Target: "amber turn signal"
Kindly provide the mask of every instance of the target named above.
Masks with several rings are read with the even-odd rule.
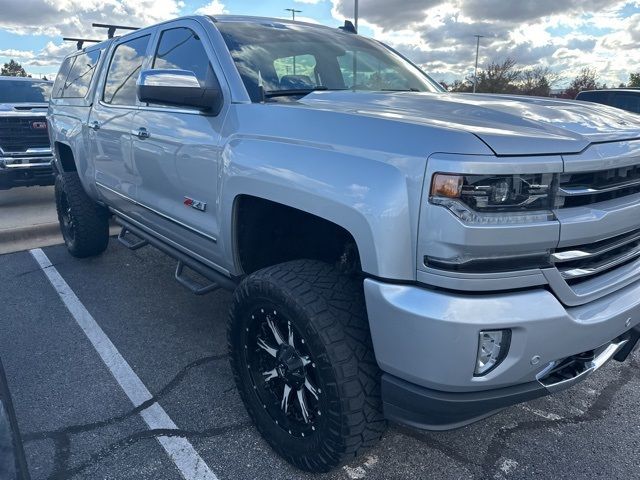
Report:
[[[456,198],[460,198],[462,191],[463,181],[463,177],[459,175],[443,174],[435,174],[433,177],[431,189],[431,196],[437,197]]]

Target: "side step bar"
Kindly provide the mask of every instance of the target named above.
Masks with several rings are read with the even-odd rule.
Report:
[[[138,241],[131,241],[130,236],[128,238],[127,233],[132,233],[127,226],[123,226],[120,233],[117,238],[120,243],[130,250],[136,250],[148,245],[147,241],[139,238]],[[135,233],[131,235],[136,236]]]
[[[197,295],[202,295],[211,292],[220,288],[231,291],[235,290],[237,283],[233,278],[228,277],[196,260],[182,252],[163,242],[152,235],[126,221],[116,214],[116,222],[124,228],[118,238],[121,243],[129,248],[129,244],[133,246],[133,250],[148,245],[152,246],[178,261],[178,263],[175,274],[175,279],[182,285]],[[211,283],[203,285],[184,275],[184,270],[186,267],[208,280]],[[139,239],[139,241],[133,242],[126,238],[128,232]],[[121,235],[126,241],[120,240]]]
[[[220,288],[220,287],[217,283],[213,282],[207,285],[202,285],[196,282],[195,280],[184,275],[183,271],[185,266],[184,262],[178,259],[175,275],[175,280],[196,295],[203,295],[214,291]]]

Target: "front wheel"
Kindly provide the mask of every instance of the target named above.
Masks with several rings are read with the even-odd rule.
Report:
[[[380,397],[380,372],[375,361],[366,314],[361,283],[320,261],[300,260],[269,267],[247,277],[237,289],[231,312],[228,335],[232,366],[239,391],[246,407],[261,434],[280,455],[300,469],[315,472],[324,472],[356,456],[364,449],[376,443],[386,428]]]
[[[107,248],[109,237],[109,213],[107,209],[96,204],[86,193],[76,172],[65,172],[56,176],[55,187],[56,208],[62,235],[68,250],[73,256],[81,258],[98,255]]]

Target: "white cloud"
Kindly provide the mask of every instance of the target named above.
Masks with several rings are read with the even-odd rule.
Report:
[[[225,5],[218,0],[211,0],[210,3],[196,10],[195,14],[208,15],[218,15],[226,13]]]
[[[638,8],[640,2],[627,0],[359,0],[359,23],[373,30],[375,38],[390,44],[421,65],[437,79],[451,80],[468,75],[475,59],[475,34],[483,35],[480,51],[480,62],[483,66],[494,60],[500,61],[509,56],[517,60],[521,67],[548,66],[562,75],[562,81],[567,82],[583,67],[596,67],[600,73],[600,80],[615,85],[628,79],[628,73],[639,70],[640,51],[637,47],[640,36],[640,14],[628,16],[622,13],[623,6]],[[332,15],[338,20],[353,17],[353,0],[332,0]]]
[[[55,37],[67,36],[72,37],[106,38],[106,31],[91,26],[92,22],[139,26],[147,26],[179,15],[179,10],[184,4],[181,0],[5,0],[1,0],[0,28],[19,35],[45,35]],[[52,66],[52,71],[56,71],[63,57],[75,49],[75,44],[50,42],[40,51],[28,51],[8,50],[0,51],[0,57],[19,59],[24,66],[43,67]]]
[[[96,30],[90,26],[92,22],[110,23],[139,26],[145,26],[170,18],[178,16],[181,2],[173,0],[21,0],[17,1],[3,1],[2,10],[0,17],[0,29],[4,29],[16,34],[42,34],[52,36],[68,36],[87,35],[96,36]]]
[[[11,49],[6,49],[4,50],[0,50],[0,57],[8,57],[19,60],[26,59],[31,59],[35,57],[34,52],[30,51]]]
[[[294,2],[298,3],[313,4],[317,4],[322,2],[325,0],[294,0]]]

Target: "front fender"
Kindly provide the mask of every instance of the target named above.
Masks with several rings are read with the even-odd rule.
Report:
[[[246,136],[236,136],[223,148],[221,205],[232,206],[238,195],[251,195],[305,211],[341,226],[353,236],[358,247],[363,271],[380,277],[404,280],[415,280],[416,236],[420,194],[427,158],[406,157],[377,152],[365,157],[361,152],[340,151],[304,142]],[[230,227],[224,234],[224,243],[229,252],[229,258],[233,258],[233,234]],[[232,208],[227,208],[222,213],[224,225],[233,225]]]

